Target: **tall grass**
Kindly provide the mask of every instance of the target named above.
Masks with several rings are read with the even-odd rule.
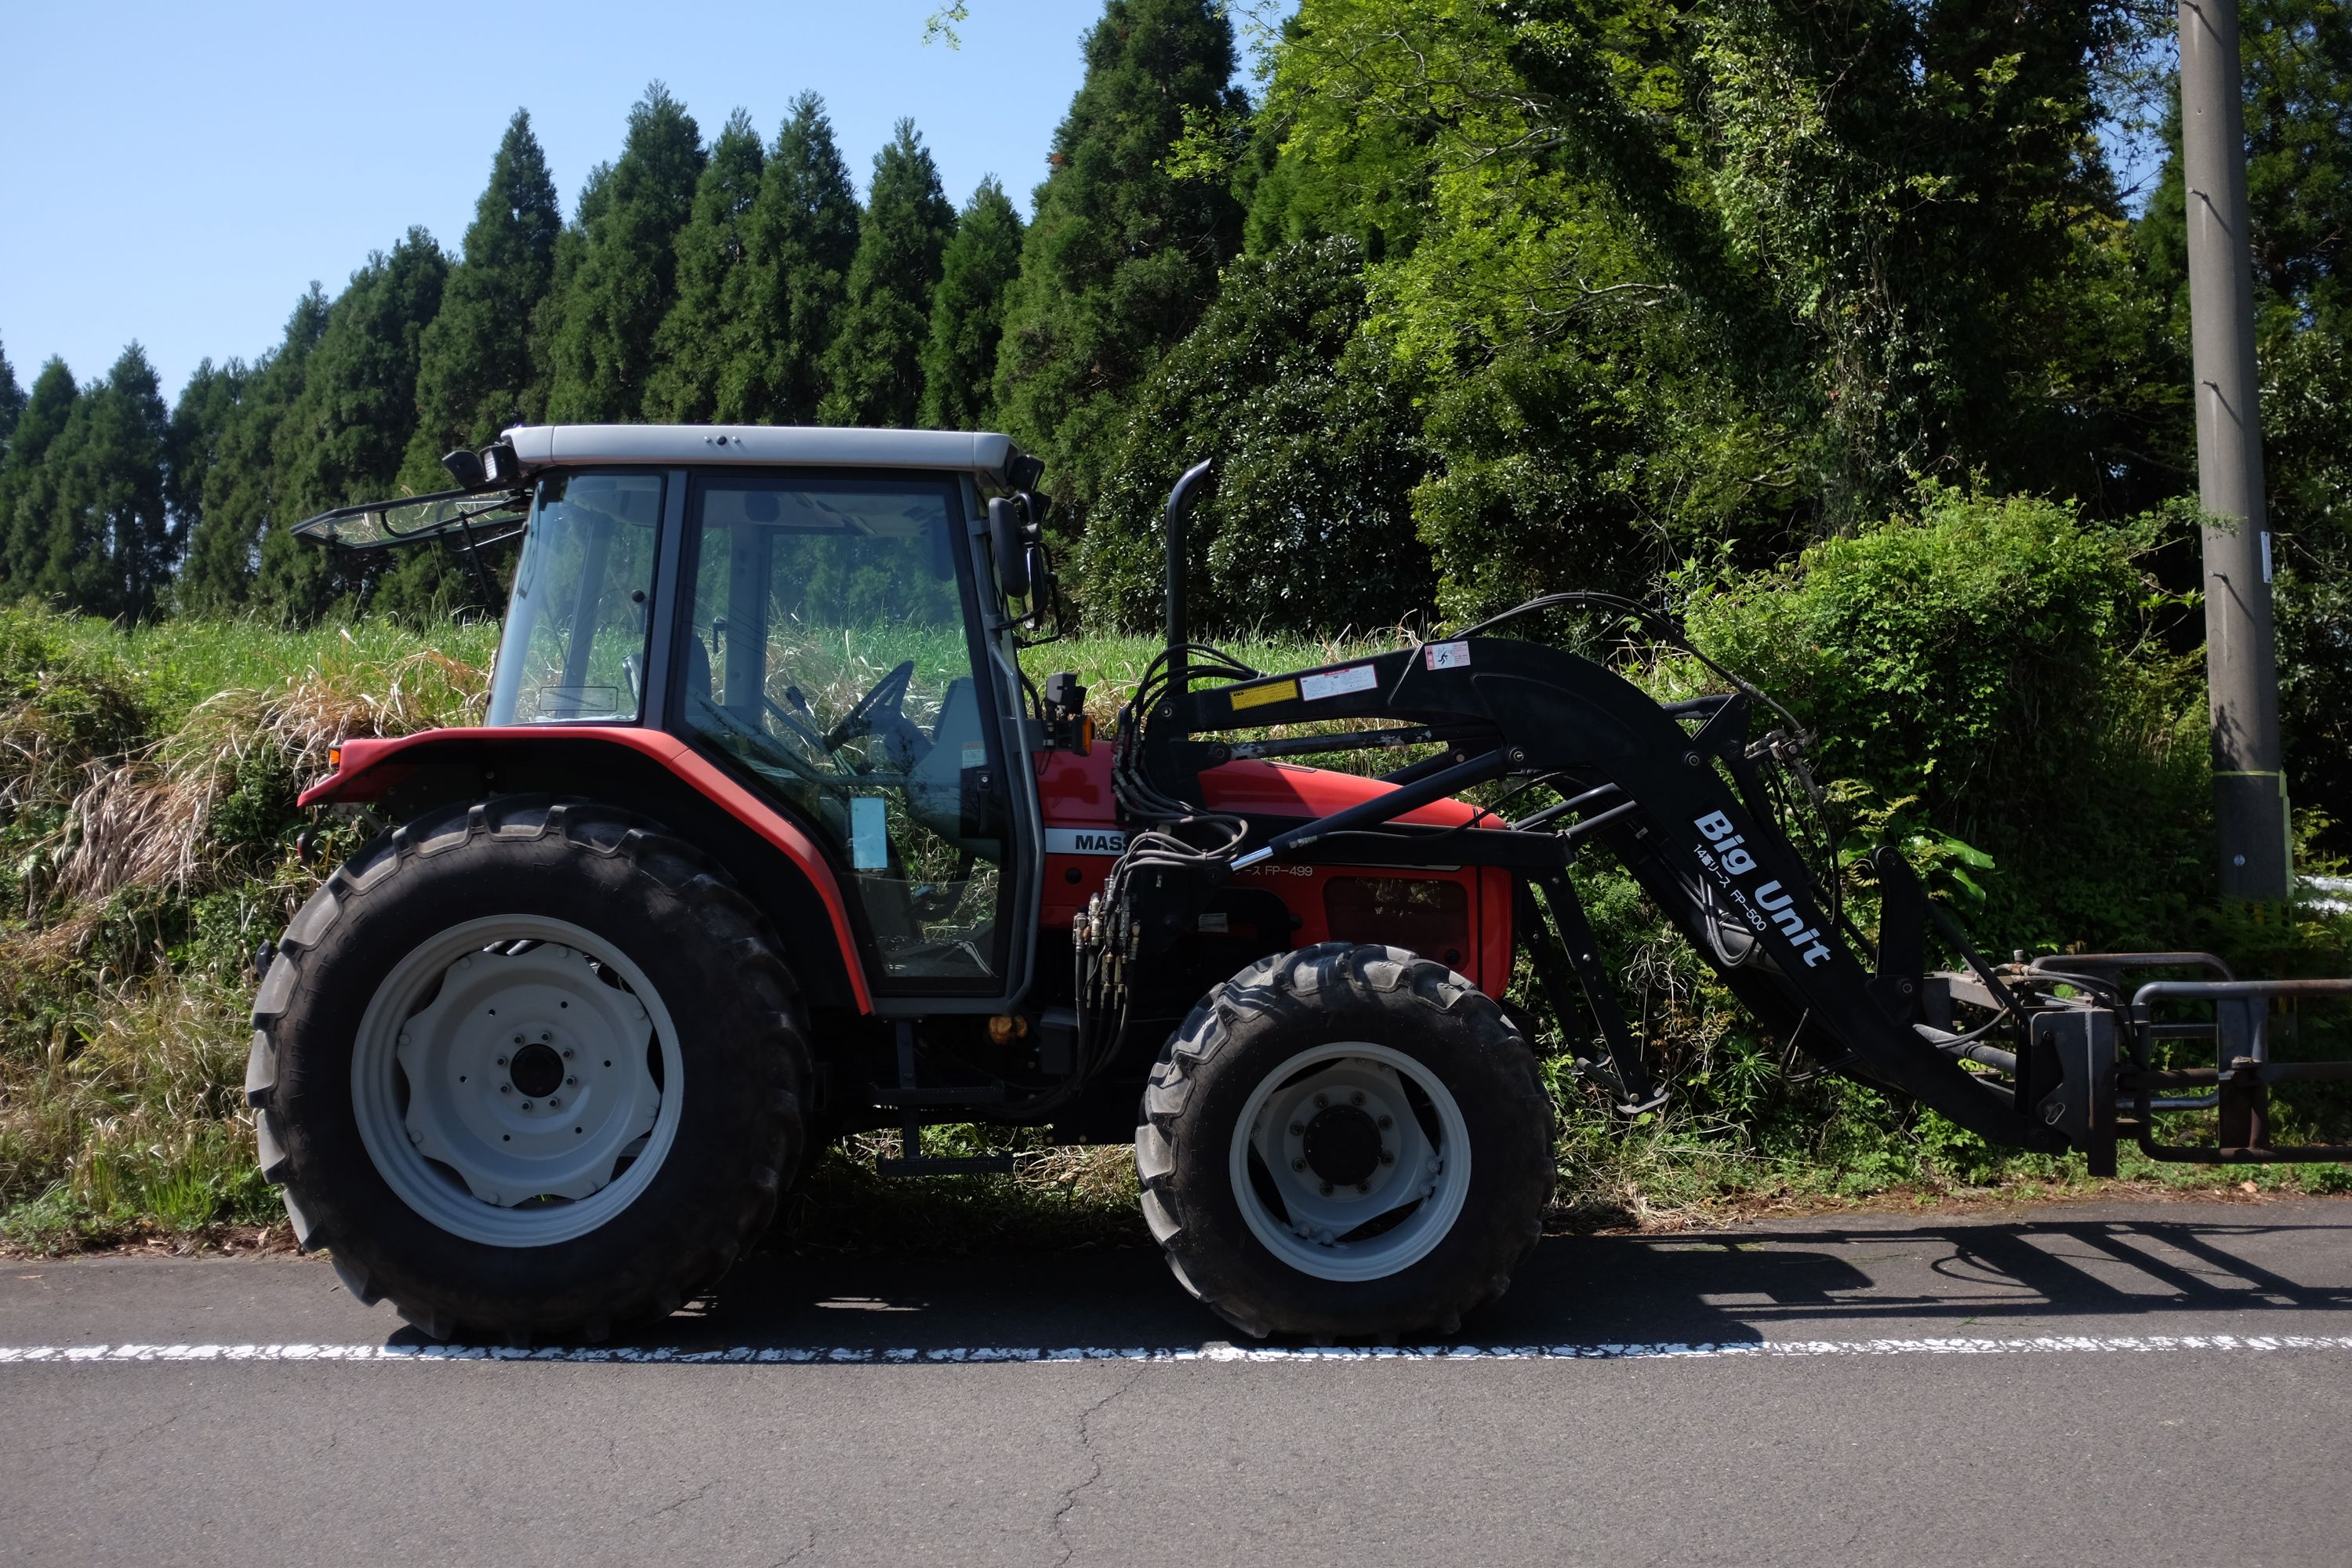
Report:
[[[327,749],[350,735],[401,733],[478,716],[495,628],[462,627],[431,640],[388,626],[290,632],[246,624],[177,623],[131,629],[19,608],[0,611],[0,1241],[54,1247],[153,1233],[184,1236],[274,1223],[278,1206],[257,1174],[241,1094],[251,952],[277,932],[318,881],[293,856],[296,791],[325,770]]]

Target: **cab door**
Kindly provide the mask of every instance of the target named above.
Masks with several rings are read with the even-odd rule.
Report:
[[[924,1012],[1004,1006],[1026,986],[1034,909],[1034,787],[1011,742],[1019,732],[1018,689],[1005,654],[985,637],[971,487],[953,477],[744,469],[699,472],[688,486],[685,544],[692,602],[671,657],[677,715],[690,736],[807,826],[828,850],[860,934],[869,982],[884,1012],[890,998],[921,998]]]

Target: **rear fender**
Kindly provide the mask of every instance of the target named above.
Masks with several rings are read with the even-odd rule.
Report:
[[[791,964],[812,1006],[874,1008],[838,877],[816,841],[805,829],[677,738],[658,731],[631,727],[518,727],[442,729],[394,739],[354,739],[341,745],[336,770],[299,795],[301,805],[371,805],[398,822],[449,802],[516,793],[586,796],[635,812],[686,837],[719,863],[778,927]]]

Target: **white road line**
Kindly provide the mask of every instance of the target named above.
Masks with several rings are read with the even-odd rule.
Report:
[[[557,1347],[529,1349],[482,1345],[272,1344],[100,1344],[76,1346],[0,1347],[0,1365],[45,1363],[520,1362],[572,1363],[705,1364],[709,1363],[865,1364],[1030,1363],[1098,1362],[1288,1362],[1767,1359],[1907,1355],[1985,1355],[2084,1352],[2352,1351],[2352,1336],[2215,1334],[2147,1336],[2043,1336],[2030,1338],[1936,1338],[1751,1342],[1606,1342],[1584,1344],[1385,1347],[1253,1347],[1213,1342],[1195,1347],[951,1347],[948,1348],[736,1347],[696,1351],[680,1347]]]

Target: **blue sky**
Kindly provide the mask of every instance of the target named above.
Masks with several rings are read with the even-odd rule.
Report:
[[[333,294],[365,257],[417,223],[456,249],[506,121],[518,105],[530,109],[568,211],[590,166],[618,154],[628,107],[656,77],[687,104],[709,137],[739,104],[770,138],[789,98],[806,88],[825,95],[842,147],[861,182],[898,117],[914,116],[958,205],[992,172],[1024,205],[1081,74],[1078,44],[1102,0],[973,0],[960,51],[922,41],[932,0],[795,0],[718,8],[572,3],[234,5],[118,4],[85,9],[46,0],[0,0],[0,94],[11,127],[0,157],[0,341],[24,385],[52,353],[84,379],[103,374],[130,340],[142,342],[173,397],[202,357],[254,356],[274,343],[299,292],[315,278]]]

